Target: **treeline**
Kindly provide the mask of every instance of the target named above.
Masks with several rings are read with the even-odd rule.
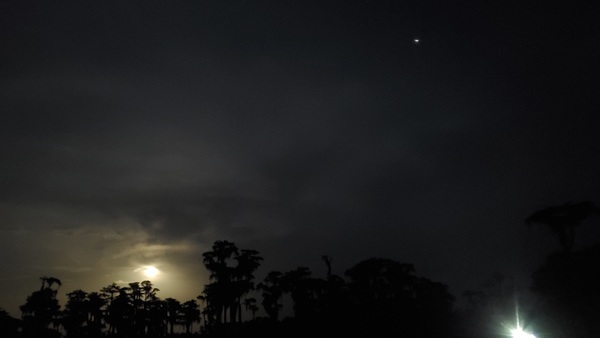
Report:
[[[161,299],[158,295],[159,290],[149,281],[136,282],[123,286],[113,283],[96,292],[77,290],[67,293],[67,302],[62,310],[56,297],[62,282],[58,278],[42,277],[40,289],[33,292],[20,308],[22,315],[20,320],[12,318],[5,312],[0,312],[0,326],[2,337],[151,337],[192,336],[215,337],[254,335],[266,337],[315,335],[388,336],[447,337],[451,331],[453,298],[445,285],[416,275],[413,265],[382,258],[372,258],[361,262],[346,271],[346,279],[331,273],[331,259],[326,256],[322,257],[329,270],[325,278],[315,278],[307,267],[300,267],[286,272],[270,271],[260,283],[254,276],[263,259],[256,250],[240,249],[230,241],[215,241],[211,251],[203,253],[203,262],[210,275],[210,280],[198,297],[184,302],[171,298]],[[293,316],[282,319],[282,300],[286,296],[293,302]],[[256,316],[261,306],[267,316]]]
[[[0,309],[0,337],[24,337],[144,337],[196,336],[201,337],[333,337],[463,337],[467,338],[508,336],[511,326],[518,325],[531,332],[542,332],[537,336],[570,337],[600,337],[600,326],[597,321],[600,316],[600,244],[578,249],[575,245],[575,229],[587,219],[599,214],[600,210],[588,201],[553,206],[535,212],[525,221],[544,225],[556,236],[561,250],[550,254],[542,265],[533,272],[531,288],[535,297],[530,304],[517,303],[515,297],[519,292],[509,278],[497,275],[481,290],[464,291],[463,296],[468,304],[460,309],[453,309],[454,299],[445,285],[416,275],[413,265],[383,258],[372,258],[358,263],[346,271],[343,277],[331,273],[331,257],[322,257],[328,269],[325,278],[314,277],[307,267],[299,267],[289,271],[271,271],[259,282],[254,275],[263,260],[258,251],[238,248],[233,242],[215,241],[211,251],[203,253],[203,263],[210,274],[209,282],[197,298],[181,302],[172,298],[162,299],[157,296],[159,291],[149,280],[121,286],[113,283],[96,292],[74,291],[67,294],[67,302],[62,310],[56,297],[61,281],[55,277],[41,277],[41,288],[33,292],[21,307],[22,319],[15,319]],[[282,319],[282,298],[290,298],[294,315]],[[261,307],[266,316],[256,316]],[[515,315],[520,316],[520,322],[515,324]]]

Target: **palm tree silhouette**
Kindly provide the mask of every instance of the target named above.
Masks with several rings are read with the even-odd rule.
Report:
[[[135,322],[134,309],[130,296],[128,292],[130,289],[126,287],[119,287],[119,293],[109,305],[108,308],[108,319],[112,329],[112,334],[127,335],[132,335]]]
[[[104,314],[105,320],[109,324],[108,333],[110,334],[114,334],[116,330],[111,312],[113,300],[115,299],[115,295],[118,295],[120,292],[120,287],[114,282],[109,285],[101,288],[101,294],[103,298],[107,300],[106,309]]]
[[[200,322],[200,311],[198,305],[194,299],[187,301],[183,303],[181,309],[182,317],[181,317],[186,329],[186,334],[190,335],[192,326],[194,322]]]
[[[102,330],[104,326],[102,322],[103,314],[103,308],[107,303],[106,299],[100,293],[96,292],[92,292],[87,295],[87,300],[86,305],[88,316],[87,321],[88,335],[91,337],[100,337],[102,334]]]
[[[147,304],[151,301],[156,299],[156,293],[160,291],[157,287],[156,289],[151,282],[147,280],[141,282],[141,288],[143,299],[143,307],[147,309]]]
[[[232,287],[234,268],[227,263],[233,259],[234,255],[238,255],[238,249],[234,243],[226,241],[215,241],[212,247],[212,251],[203,253],[203,262],[205,266],[210,273],[210,278],[213,282],[205,286],[205,294],[210,300],[211,306],[214,307],[216,318],[216,324],[220,324],[226,321],[224,319],[228,309],[235,305],[236,298]],[[235,315],[230,313],[231,320],[235,320]]]
[[[170,334],[173,335],[174,333],[174,327],[177,323],[181,315],[182,307],[181,303],[177,300],[173,298],[165,298],[166,310],[166,320],[169,326],[170,330]]]
[[[197,296],[197,299],[201,301],[204,308],[201,312],[202,314],[204,325],[201,327],[212,326],[214,323],[215,317],[215,313],[214,309],[210,306],[209,299],[209,298],[206,292],[206,287],[205,289],[201,295]]]
[[[145,303],[144,314],[144,321],[146,328],[145,335],[150,337],[154,337],[161,336],[165,334],[167,330],[167,310],[165,301],[161,300],[156,294],[151,294],[148,299]]]
[[[240,254],[235,257],[237,264],[234,270],[236,289],[237,308],[238,316],[238,322],[242,322],[241,312],[241,301],[242,297],[255,288],[253,282],[255,278],[254,273],[259,266],[263,258],[259,256],[259,252],[255,250],[241,249]]]

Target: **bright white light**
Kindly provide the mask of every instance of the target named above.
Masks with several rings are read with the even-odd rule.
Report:
[[[416,38],[412,41],[416,44],[419,44],[420,40],[421,39]]]
[[[142,270],[143,272],[146,276],[151,278],[156,277],[159,273],[160,272],[156,267],[152,266],[147,266]]]
[[[520,327],[518,327],[510,330],[511,336],[514,338],[536,338],[534,335],[525,331]]]

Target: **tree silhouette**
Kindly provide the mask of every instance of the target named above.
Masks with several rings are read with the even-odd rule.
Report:
[[[417,316],[414,298],[416,279],[413,265],[401,263],[388,259],[373,258],[360,262],[345,272],[351,280],[349,286],[354,305],[353,320],[364,322],[361,326],[361,333],[367,335],[399,334],[409,332],[414,332],[414,326],[417,320]],[[363,317],[356,317],[359,313]]]
[[[258,307],[256,305],[256,299],[252,297],[244,299],[244,303],[246,311],[248,311],[252,313],[252,320],[255,320],[256,316],[256,312],[258,311]]]
[[[203,254],[203,263],[210,272],[211,279],[197,299],[203,302],[203,312],[194,299],[181,303],[172,297],[162,300],[158,297],[159,289],[150,281],[132,282],[123,287],[113,283],[91,294],[79,289],[66,293],[67,301],[61,313],[56,296],[61,281],[52,277],[41,277],[41,290],[33,292],[22,307],[22,332],[18,333],[14,328],[20,323],[8,319],[6,314],[0,313],[0,325],[7,327],[13,322],[13,329],[7,328],[2,337],[59,337],[58,325],[54,331],[48,328],[51,323],[63,326],[67,337],[161,337],[178,335],[176,327],[181,325],[189,338],[192,334],[195,323],[201,323],[200,335],[212,338],[257,335],[265,337],[292,336],[353,336],[378,337],[389,336],[442,337],[449,326],[448,321],[453,299],[445,285],[415,275],[413,266],[388,259],[372,258],[361,262],[346,271],[349,282],[331,273],[331,257],[321,256],[327,267],[326,278],[315,278],[308,267],[299,267],[284,273],[271,270],[257,287],[262,297],[261,301],[251,297],[243,299],[254,287],[255,273],[263,259],[256,250],[238,249],[233,242],[216,241],[210,251]],[[294,316],[279,320],[282,307],[281,301],[284,294],[289,294],[293,302]],[[255,318],[259,301],[269,318]],[[253,318],[242,323],[242,305]],[[540,271],[540,290],[544,289],[545,274]]]
[[[173,335],[174,333],[174,327],[178,322],[182,314],[182,307],[181,303],[177,300],[173,298],[165,298],[166,310],[166,320],[169,326],[170,334]]]
[[[241,311],[241,301],[242,297],[252,290],[254,289],[254,280],[255,278],[254,273],[258,268],[263,258],[259,256],[259,252],[255,250],[241,249],[240,254],[235,257],[237,264],[234,270],[235,282],[234,280],[236,293],[238,316],[238,322],[242,322]]]
[[[42,282],[41,286],[40,291],[47,288],[52,290],[52,286],[56,284],[57,286],[56,292],[58,289],[62,284],[60,280],[56,278],[43,276],[44,277],[40,277],[41,282]]]
[[[156,295],[160,290],[157,288],[155,288],[151,281],[147,280],[141,282],[141,287],[143,300],[144,308],[146,308],[148,302],[153,300],[156,299]]]
[[[0,333],[2,337],[9,338],[15,338],[18,336],[18,332],[20,324],[19,320],[10,316],[4,309],[0,308]]]
[[[301,319],[317,312],[318,308],[317,304],[324,291],[324,281],[312,278],[311,275],[311,271],[306,267],[299,267],[295,269],[287,272],[282,276],[282,288],[284,292],[289,292],[294,303],[293,307],[294,311],[295,317]]]
[[[201,315],[198,305],[194,299],[186,301],[182,305],[181,310],[181,314],[182,321],[186,329],[186,334],[190,334],[193,323],[201,321],[200,313]]]
[[[102,327],[102,306],[106,303],[97,292],[88,293],[82,290],[75,290],[67,294],[68,299],[63,314],[63,325],[67,333],[67,337],[81,337],[86,336],[97,337],[101,335]]]
[[[280,300],[282,296],[283,292],[282,279],[283,274],[278,271],[272,271],[268,273],[263,282],[258,285],[258,289],[262,291],[262,298],[263,296],[262,304],[267,314],[270,318],[274,320],[278,320],[279,312],[281,308]]]
[[[86,306],[87,312],[87,326],[88,336],[93,337],[101,337],[104,326],[102,322],[103,316],[103,308],[107,303],[107,302],[103,295],[97,292],[92,292],[87,294]]]
[[[131,310],[132,314],[131,316],[133,328],[135,335],[144,335],[146,327],[145,318],[145,306],[143,298],[145,292],[139,282],[133,282],[128,284],[129,286],[128,293],[124,294],[130,298]]]
[[[547,325],[548,329],[553,331],[557,336],[572,337],[600,337],[600,331],[597,320],[600,316],[600,295],[598,285],[600,285],[600,243],[588,248],[568,253],[564,252],[557,252],[548,256],[544,264],[533,273],[533,284],[532,288],[538,295],[542,296],[542,318]]]
[[[441,283],[432,281],[423,277],[417,279],[414,288],[415,292],[414,296],[417,316],[418,329],[422,335],[430,337],[446,337],[449,333],[449,329],[452,328],[453,308],[454,297],[449,292],[447,286]]]
[[[332,272],[332,267],[331,265],[332,259],[331,257],[326,255],[322,255],[322,259],[326,265],[327,269],[326,276],[328,280],[331,278]]]
[[[87,323],[88,315],[87,293],[81,290],[76,290],[67,294],[68,299],[67,302],[66,307],[63,313],[63,325],[66,331],[68,337],[83,337],[85,334],[84,327],[84,323]]]
[[[203,262],[210,274],[211,283],[205,286],[203,298],[208,303],[204,313],[211,319],[207,324],[212,324],[212,318],[214,318],[215,324],[219,325],[226,322],[226,316],[228,312],[230,323],[241,322],[242,318],[242,297],[254,288],[254,273],[263,259],[256,250],[242,249],[240,251],[234,243],[226,241],[215,241],[212,247],[212,251],[205,252],[203,255]]]
[[[120,287],[114,282],[109,285],[105,287],[101,288],[101,295],[107,302],[105,311],[104,315],[105,319],[109,326],[108,331],[109,334],[113,334],[116,332],[116,328],[114,324],[115,320],[114,316],[112,315],[111,310],[113,309],[112,304],[115,297],[117,295],[120,293]]]
[[[234,268],[228,264],[238,252],[238,249],[234,243],[226,241],[215,241],[211,251],[203,253],[203,262],[205,266],[210,273],[210,278],[213,282],[205,286],[204,292],[209,300],[211,307],[215,312],[215,320],[217,325],[223,323],[227,312],[235,303],[237,299],[233,289]],[[235,320],[235,313],[230,315],[231,320]]]
[[[399,300],[410,299],[412,295],[415,283],[414,268],[412,264],[406,264],[397,262],[389,259],[376,258],[372,258],[361,262],[348,270],[346,274],[351,280],[351,286],[359,301],[367,303],[391,300]]]
[[[23,334],[27,337],[40,337],[53,336],[59,333],[55,331],[49,331],[48,327],[55,317],[59,315],[60,308],[56,298],[57,290],[51,288],[54,283],[60,286],[60,281],[52,277],[42,277],[42,288],[38,291],[33,292],[26,300],[26,303],[19,307],[22,313],[23,327]]]
[[[535,212],[526,219],[526,223],[540,223],[546,225],[557,237],[564,252],[572,252],[574,244],[574,237],[575,227],[582,223],[585,219],[592,215],[597,210],[591,202],[587,201],[583,201],[575,204],[569,202],[561,205],[549,207]]]
[[[600,315],[598,308],[600,301],[598,290],[600,271],[600,243],[581,250],[575,250],[575,227],[600,210],[589,201],[583,201],[578,203],[567,203],[546,208],[535,212],[526,219],[527,223],[538,223],[546,225],[558,239],[562,248],[562,252],[554,252],[547,257],[543,265],[534,271],[532,289],[539,297],[542,309],[538,314],[539,320],[545,322],[544,326],[558,336],[579,337],[600,337],[600,331],[597,324],[597,319]]]
[[[119,287],[119,293],[108,306],[108,321],[112,328],[111,334],[128,335],[134,335],[135,323],[134,308],[128,292],[129,288],[123,287]]]
[[[144,311],[145,315],[146,331],[145,335],[152,337],[158,337],[164,335],[167,331],[167,307],[166,302],[162,300],[154,293],[152,293],[145,302],[145,307]]]
[[[212,305],[211,307],[210,298],[207,293],[206,286],[205,287],[203,293],[196,298],[202,302],[204,308],[201,312],[204,323],[203,327],[211,327],[215,325],[216,317],[216,310]]]

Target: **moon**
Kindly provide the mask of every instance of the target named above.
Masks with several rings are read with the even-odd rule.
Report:
[[[142,271],[146,276],[152,278],[157,276],[160,272],[156,267],[152,266],[146,266]]]

